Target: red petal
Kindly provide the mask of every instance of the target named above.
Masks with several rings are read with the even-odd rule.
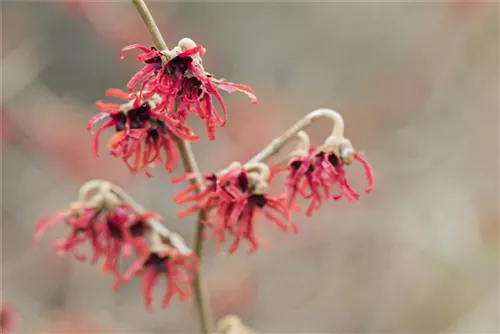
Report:
[[[125,52],[137,49],[139,49],[144,52],[150,52],[151,50],[151,49],[143,45],[139,44],[132,44],[124,47],[120,50],[120,59],[125,59],[125,55],[124,54]]]
[[[105,103],[103,101],[99,100],[100,101],[96,101],[96,105],[97,109],[98,109],[105,112],[119,112],[122,106],[121,104],[117,104]]]
[[[148,64],[142,69],[134,74],[127,84],[127,89],[131,92],[133,92],[136,85],[150,74],[156,69],[156,65],[152,64]]]
[[[94,136],[93,145],[93,149],[94,157],[99,157],[99,150],[98,152],[99,146],[99,137],[104,130],[111,127],[115,125],[116,122],[113,120],[109,120],[109,121],[103,124],[96,132]]]
[[[106,90],[106,96],[110,97],[114,97],[119,98],[123,100],[128,100],[128,99],[129,94],[119,89],[114,88],[110,88]]]
[[[198,53],[202,56],[205,54],[206,50],[202,45],[197,45],[197,46],[187,50],[180,53],[179,53],[177,57],[183,58],[192,56]]]
[[[109,114],[107,113],[99,112],[90,118],[87,124],[87,131],[92,134],[93,134],[92,127],[94,124],[109,116]]]
[[[246,94],[250,99],[252,104],[258,103],[258,100],[253,89],[245,85],[229,82],[221,81],[217,81],[216,84],[217,87],[229,93],[238,92],[240,92]]]
[[[374,173],[373,169],[365,157],[364,157],[359,154],[354,154],[353,157],[360,162],[363,166],[365,171],[366,177],[368,184],[367,188],[365,189],[365,193],[370,193],[374,187],[375,179]]]
[[[145,305],[147,310],[149,311],[153,310],[151,309],[152,295],[153,289],[158,280],[158,274],[155,270],[154,268],[148,268],[144,274],[142,289],[143,290]]]

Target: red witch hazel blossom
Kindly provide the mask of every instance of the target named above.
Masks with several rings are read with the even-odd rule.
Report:
[[[188,38],[182,38],[174,49],[161,51],[153,47],[149,48],[138,44],[129,45],[123,48],[120,57],[124,59],[124,52],[137,49],[143,52],[137,58],[139,62],[143,63],[144,67],[132,77],[127,86],[129,91],[133,92],[140,83],[140,93],[146,98],[156,94],[160,97],[160,101],[154,109],[155,113],[165,113],[184,124],[189,114],[194,114],[205,121],[207,133],[210,140],[215,140],[215,129],[216,125],[224,126],[227,121],[227,109],[219,90],[225,91],[229,93],[238,92],[245,93],[250,99],[253,104],[258,102],[254,92],[251,88],[244,85],[214,78],[212,74],[205,71],[202,64],[202,57],[206,50],[200,45]],[[213,104],[213,97],[217,100],[221,107],[223,113],[222,118],[217,112]]]
[[[205,189],[202,191],[198,192],[198,184],[192,184],[183,190],[174,195],[173,199],[176,204],[181,205],[192,202],[192,206],[178,212],[177,215],[179,218],[183,218],[190,215],[190,214],[199,212],[202,210],[207,210],[211,205],[211,201],[217,201],[218,178],[215,173],[201,173],[201,177],[204,183]],[[187,181],[195,180],[199,174],[195,173],[189,173],[171,179],[173,184],[178,184]]]
[[[94,134],[94,155],[98,157],[99,138],[102,132],[109,128],[114,128],[116,132],[109,141],[108,145],[111,155],[122,158],[131,172],[135,173],[144,170],[147,176],[151,176],[147,168],[159,163],[163,163],[166,170],[172,172],[177,166],[179,159],[179,153],[174,136],[185,140],[194,141],[198,139],[191,129],[166,115],[155,114],[152,110],[158,102],[158,96],[154,95],[147,100],[143,100],[135,93],[128,94],[118,89],[108,89],[106,93],[107,96],[120,98],[129,102],[122,104],[103,103],[101,100],[96,103],[97,107],[101,111],[90,119],[87,128],[92,134],[92,125],[106,118],[106,122],[102,124]]]
[[[136,261],[130,266],[123,276],[123,281],[129,281],[133,276],[142,275],[143,282],[142,287],[145,305],[148,310],[152,310],[153,292],[154,287],[158,284],[158,281],[163,275],[165,280],[165,291],[162,303],[162,308],[167,307],[174,296],[178,297],[182,301],[190,299],[192,292],[192,288],[195,275],[198,269],[198,259],[194,253],[184,253],[164,243],[155,242],[155,245],[161,245],[150,249],[142,246]]]
[[[351,164],[353,160],[357,160],[361,162],[365,170],[368,186],[365,190],[365,193],[370,193],[374,184],[374,177],[372,168],[366,159],[360,154],[355,152],[349,140],[331,135],[325,142],[322,148],[309,148],[309,142],[307,137],[305,148],[304,145],[293,153],[295,155],[289,162],[287,167],[288,171],[286,181],[286,191],[289,205],[292,205],[298,195],[310,201],[310,203],[306,211],[306,216],[312,216],[314,212],[319,209],[324,202],[329,199],[340,200],[342,197],[350,201],[358,200],[360,196],[350,185],[347,179],[345,167]],[[337,187],[340,192],[338,195],[332,195],[332,187]],[[302,139],[305,133],[301,133]]]
[[[217,178],[212,174],[206,174],[205,179],[207,183],[207,189],[197,195],[191,196],[185,195],[193,190],[192,185],[174,196],[178,204],[183,203],[194,202],[193,206],[179,213],[179,218],[201,210],[207,215],[204,222],[212,231],[213,235],[217,238],[219,246],[226,241],[227,234],[233,239],[228,251],[231,254],[237,251],[242,240],[247,240],[250,245],[249,252],[253,253],[260,247],[256,236],[255,227],[255,221],[259,213],[284,231],[288,231],[290,227],[294,233],[298,232],[296,225],[291,221],[290,210],[283,197],[273,197],[269,193],[270,168],[265,164],[260,163],[244,167],[236,163],[220,173],[221,177]],[[189,179],[194,175],[187,175],[182,179]],[[173,180],[177,182],[183,178]]]
[[[112,287],[114,291],[122,284],[127,282],[134,276],[144,273],[144,282],[143,286],[147,309],[151,308],[152,290],[160,275],[165,275],[167,282],[167,288],[163,304],[164,308],[168,305],[172,297],[176,296],[183,301],[191,295],[193,278],[198,268],[197,256],[187,247],[179,236],[171,232],[158,222],[162,219],[157,214],[146,212],[141,208],[137,209],[135,202],[129,203],[130,199],[120,188],[103,181],[89,181],[80,189],[80,200],[70,205],[53,216],[43,218],[37,226],[34,237],[35,243],[45,233],[47,229],[64,223],[72,229],[69,235],[54,246],[61,253],[73,253],[79,260],[85,260],[85,256],[77,252],[76,248],[84,243],[90,243],[93,253],[92,264],[104,256],[102,268],[104,273],[110,272],[115,276],[116,280]],[[132,255],[136,254],[136,259],[124,274],[120,270],[119,265],[121,259]],[[151,246],[146,242],[146,236],[150,236]]]
[[[64,224],[70,228],[70,233],[65,237],[53,245],[59,255],[71,253],[80,261],[84,261],[88,258],[78,250],[83,244],[89,244],[92,249],[92,254],[91,264],[95,264],[100,258],[105,258],[101,268],[104,273],[112,273],[116,278],[115,289],[120,279],[120,274],[118,269],[120,259],[128,257],[132,254],[133,248],[144,242],[143,238],[150,228],[145,222],[150,219],[158,219],[159,215],[152,213],[141,214],[129,205],[120,202],[115,196],[109,194],[105,196],[94,196],[91,201],[84,198],[80,201],[71,204],[66,208],[53,215],[42,218],[36,227],[33,240],[36,244],[48,229]]]

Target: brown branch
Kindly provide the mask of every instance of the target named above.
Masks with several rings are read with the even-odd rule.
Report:
[[[289,128],[281,135],[273,140],[270,144],[265,147],[253,157],[244,164],[249,165],[261,162],[264,162],[276,154],[279,153],[282,148],[299,135],[302,130],[308,127],[320,118],[330,118],[333,122],[332,132],[331,132],[330,137],[343,138],[344,132],[344,124],[342,116],[337,112],[331,109],[321,108],[322,109],[317,109],[311,112],[302,118]]]
[[[201,270],[201,266],[195,278],[194,288],[194,292],[197,310],[200,318],[200,323],[203,333],[207,334],[211,334],[213,326],[212,323],[213,319],[210,308],[205,298],[206,294],[204,289]],[[182,162],[186,173],[196,173],[197,177],[191,182],[198,185],[198,191],[204,190],[204,186],[195,157],[194,156],[190,143],[179,138],[175,138],[179,149]],[[155,46],[160,50],[167,50],[167,45],[162,36],[147,6],[143,0],[131,0],[141,16],[149,31]],[[197,221],[195,232],[194,250],[201,263],[203,244],[203,238],[202,238],[204,226],[201,221],[205,218],[201,212]]]

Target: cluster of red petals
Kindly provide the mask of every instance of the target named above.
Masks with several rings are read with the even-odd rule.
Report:
[[[53,245],[59,255],[71,253],[80,261],[84,261],[88,258],[78,250],[83,244],[90,244],[93,254],[90,262],[94,264],[101,258],[105,258],[102,267],[103,272],[110,272],[114,274],[118,283],[120,275],[118,270],[119,260],[130,256],[134,247],[144,242],[142,238],[148,230],[146,220],[158,217],[155,213],[140,214],[127,205],[117,205],[112,212],[101,208],[87,208],[79,204],[73,204],[51,216],[43,217],[36,226],[33,239],[35,243],[43,236],[48,229],[64,224],[71,229],[69,234]]]
[[[137,44],[133,44],[123,48],[120,57],[124,59],[124,52],[137,49],[143,52],[136,59],[145,66],[133,76],[126,87],[133,92],[140,83],[140,93],[147,97],[157,94],[161,98],[161,102],[155,107],[154,112],[159,113],[164,113],[184,124],[189,114],[195,114],[205,122],[207,134],[210,141],[215,139],[215,125],[224,126],[227,121],[227,109],[219,90],[225,91],[229,93],[238,92],[245,93],[250,99],[253,104],[258,102],[253,90],[247,86],[215,78],[204,70],[199,60],[206,50],[200,45],[188,49],[167,60],[166,55],[156,49]],[[219,103],[224,115],[218,115],[213,102],[214,97]]]
[[[102,132],[109,128],[115,128],[115,134],[110,138],[108,145],[111,155],[122,159],[133,174],[143,170],[150,177],[148,167],[162,162],[166,170],[172,172],[177,166],[179,159],[179,152],[175,141],[175,137],[191,141],[199,139],[191,129],[166,115],[157,114],[153,110],[154,103],[149,100],[142,99],[135,93],[128,94],[118,89],[107,89],[106,96],[115,97],[128,101],[124,104],[103,103],[101,100],[96,103],[97,107],[100,111],[89,120],[87,130],[93,134],[92,128],[94,124],[104,119],[106,120],[95,133],[93,149],[94,155],[98,157],[99,138]]]
[[[164,250],[152,252],[146,247],[140,244],[137,258],[123,275],[122,280],[127,281],[133,277],[138,275],[142,275],[142,287],[146,309],[151,310],[151,306],[154,287],[158,284],[159,279],[164,275],[165,283],[165,291],[162,303],[162,308],[166,308],[174,296],[183,301],[188,300],[192,295],[192,290],[195,277],[198,270],[199,264],[198,257],[193,253],[185,254],[166,246]]]
[[[323,152],[312,147],[306,157],[296,157],[290,160],[288,164],[288,170],[286,180],[286,195],[289,206],[294,205],[297,195],[309,201],[309,205],[306,211],[306,216],[312,216],[315,211],[319,209],[324,202],[330,199],[338,200],[344,198],[350,201],[356,200],[361,196],[350,185],[347,179],[345,170],[346,164],[333,152]],[[374,175],[372,167],[366,159],[359,154],[354,153],[353,158],[361,163],[364,168],[368,185],[364,193],[370,193],[374,184]],[[336,187],[341,193],[337,195],[332,195],[332,190]]]
[[[255,227],[255,222],[259,213],[284,231],[288,231],[291,227],[294,233],[298,232],[296,226],[291,220],[290,210],[286,203],[284,197],[274,197],[268,194],[254,194],[246,169],[238,168],[229,171],[218,178],[213,174],[203,174],[207,189],[197,194],[197,188],[193,185],[180,192],[174,196],[174,201],[178,204],[193,203],[191,207],[177,213],[180,218],[184,217],[192,213],[202,211],[205,215],[204,223],[211,229],[218,242],[219,246],[225,242],[227,234],[233,239],[228,251],[229,254],[235,253],[239,248],[242,240],[246,240],[250,244],[249,253],[255,252],[260,246],[256,236]],[[173,183],[177,183],[197,177],[195,174],[187,174],[178,178],[173,179]]]
[[[114,291],[122,284],[129,281],[134,276],[143,275],[143,291],[147,308],[151,309],[152,293],[153,289],[162,274],[166,279],[166,291],[162,306],[166,308],[173,296],[177,296],[180,300],[184,300],[191,296],[193,280],[198,267],[198,260],[194,253],[184,254],[167,246],[165,251],[151,252],[145,240],[146,233],[151,232],[150,228],[146,221],[153,219],[161,219],[157,214],[153,213],[138,214],[135,210],[126,205],[117,205],[112,212],[96,208],[86,208],[78,204],[73,204],[51,216],[43,217],[36,227],[33,241],[37,242],[48,229],[65,223],[70,229],[70,234],[53,245],[59,254],[72,253],[78,260],[85,261],[87,257],[79,252],[78,248],[84,244],[90,245],[93,253],[91,263],[95,264],[100,258],[104,258],[101,270],[105,273],[112,273],[116,279],[112,287]],[[132,255],[133,252],[137,258],[125,272],[121,272],[119,267],[120,261]]]

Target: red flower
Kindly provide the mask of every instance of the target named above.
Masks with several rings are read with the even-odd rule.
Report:
[[[296,157],[291,159],[288,164],[288,172],[286,180],[286,192],[289,205],[294,205],[297,194],[310,201],[306,214],[311,217],[315,210],[318,210],[324,201],[330,199],[338,200],[344,198],[350,201],[359,199],[359,195],[350,185],[346,176],[345,166],[350,164],[353,159],[360,161],[364,167],[368,185],[364,192],[370,193],[374,184],[374,179],[373,170],[367,160],[359,154],[349,151],[345,158],[339,158],[335,152],[331,151],[326,151],[311,148],[306,156]],[[341,194],[332,196],[331,189],[335,186],[339,188]]]
[[[122,49],[121,58],[124,59],[123,52],[134,49],[140,49],[143,53],[138,56],[138,60],[145,64],[143,68],[132,77],[127,86],[130,91],[134,91],[136,85],[142,81],[140,91],[146,97],[156,94],[160,95],[161,101],[153,111],[160,113],[165,113],[184,124],[189,114],[195,114],[205,121],[208,138],[214,141],[216,123],[223,127],[227,121],[227,110],[223,99],[218,90],[222,90],[229,93],[238,92],[245,93],[250,99],[253,104],[258,102],[254,92],[251,88],[244,85],[217,79],[203,69],[201,56],[207,51],[200,45],[196,45],[191,39],[185,38],[179,42],[177,47],[170,51],[162,51],[136,44],[127,46]],[[213,96],[220,103],[224,116],[219,116],[213,105]]]
[[[97,217],[99,217],[99,210],[93,207],[87,208],[78,203],[73,203],[66,208],[58,212],[52,216],[46,216],[42,218],[36,226],[33,238],[34,243],[37,243],[38,241],[48,229],[66,223],[72,230],[68,236],[54,244],[54,247],[60,255],[70,252],[80,261],[85,261],[87,257],[74,250],[80,245],[88,240],[92,245],[94,254],[92,262],[96,262],[101,254],[101,248],[97,241],[97,232],[92,228],[90,228]]]
[[[85,261],[87,257],[77,251],[78,247],[83,244],[90,243],[93,254],[91,264],[96,263],[99,258],[104,257],[103,272],[112,272],[118,280],[112,288],[116,288],[120,280],[120,275],[118,271],[118,262],[120,258],[129,256],[133,248],[144,242],[142,238],[148,229],[145,222],[149,219],[158,217],[155,213],[139,214],[128,205],[116,205],[111,213],[103,207],[95,207],[87,208],[80,204],[71,204],[65,209],[52,216],[42,218],[36,227],[34,238],[34,242],[38,241],[48,228],[54,227],[65,223],[71,230],[69,235],[54,244],[54,248],[60,254],[72,253],[78,260]],[[127,236],[134,238],[133,243]]]
[[[186,209],[180,211],[176,214],[179,218],[183,218],[195,212],[199,212],[201,210],[207,209],[210,204],[210,199],[215,197],[212,195],[216,192],[217,186],[217,176],[213,173],[205,173],[201,174],[205,184],[205,189],[198,193],[198,184],[193,184],[174,195],[174,203],[181,205],[191,202],[195,202],[192,206]],[[198,174],[194,173],[189,173],[171,179],[173,184],[178,184],[183,182],[192,180],[198,177]]]
[[[14,329],[15,325],[15,321],[13,312],[12,312],[11,308],[6,305],[2,305],[0,309],[0,332],[6,334],[11,333]]]
[[[123,276],[123,281],[129,281],[134,275],[143,274],[143,291],[146,309],[151,310],[153,289],[157,283],[161,275],[164,275],[166,279],[166,289],[162,304],[162,308],[167,307],[173,297],[176,296],[181,300],[187,300],[192,294],[192,288],[195,275],[198,269],[198,259],[194,253],[184,254],[172,248],[165,246],[165,248],[159,251],[149,252],[148,248],[143,248],[139,257],[129,268]]]
[[[138,49],[144,53],[138,55],[137,59],[140,63],[144,63],[144,67],[133,76],[130,80],[127,85],[127,89],[131,92],[135,92],[135,86],[141,82],[143,82],[143,86],[147,86],[149,84],[154,84],[154,80],[156,76],[160,71],[162,67],[163,60],[164,54],[160,51],[159,51],[154,47],[149,48],[145,46],[138,44],[131,44],[133,45],[128,45],[122,48],[120,52],[120,59],[125,59],[125,52],[132,50]]]
[[[227,251],[231,254],[237,251],[242,240],[247,240],[250,244],[249,252],[252,253],[258,249],[259,243],[255,234],[255,220],[258,214],[262,214],[281,229],[286,232],[290,226],[295,233],[299,232],[291,220],[290,211],[283,198],[275,198],[269,194],[269,169],[266,165],[265,170],[247,170],[241,167],[228,169],[216,181],[211,173],[204,177],[210,185],[203,193],[193,196],[185,196],[194,188],[190,187],[175,196],[176,203],[196,202],[191,208],[181,211],[178,215],[183,217],[194,212],[204,211],[207,219],[203,222],[212,229],[214,235],[218,240],[219,245],[223,244],[228,233],[234,240]],[[183,179],[193,177],[189,175]]]
[[[154,96],[147,100],[141,100],[137,94],[133,93],[129,94],[117,89],[108,89],[106,96],[122,98],[129,101],[124,104],[110,104],[99,101],[95,104],[102,111],[90,119],[87,128],[92,134],[92,125],[107,117],[106,122],[99,127],[94,136],[94,156],[98,156],[99,135],[106,129],[114,127],[116,132],[108,143],[111,156],[121,157],[131,172],[136,173],[143,170],[150,176],[147,168],[157,163],[163,163],[167,171],[172,172],[177,166],[179,159],[179,153],[175,141],[175,136],[185,140],[195,141],[199,138],[186,126],[181,124],[165,115],[158,115],[152,111],[156,100]],[[161,156],[164,150],[166,157]]]

